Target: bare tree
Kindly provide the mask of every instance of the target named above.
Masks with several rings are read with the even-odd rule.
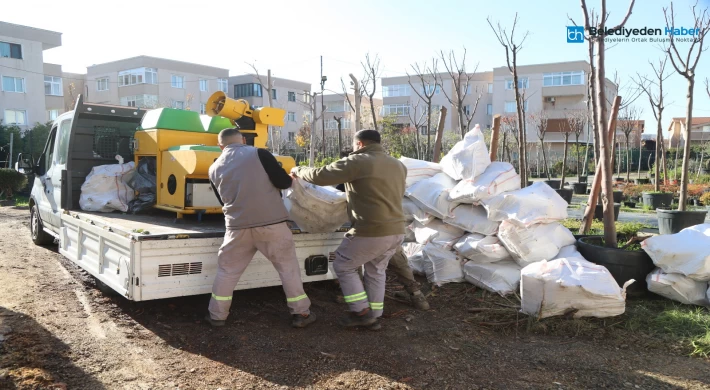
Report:
[[[580,164],[580,153],[579,140],[584,130],[588,128],[588,111],[579,109],[581,110],[569,110],[566,114],[566,118],[571,131],[575,136],[575,142],[577,154],[576,159],[576,169],[577,175],[581,175]]]
[[[520,41],[516,43],[515,36],[515,32],[518,20],[518,14],[516,12],[511,31],[509,36],[506,30],[502,28],[500,22],[497,23],[497,28],[493,26],[490,17],[486,19],[498,40],[505,50],[507,66],[513,77],[513,83],[517,107],[519,136],[519,146],[521,187],[527,187],[527,143],[524,124],[523,103],[519,89],[517,67],[517,57],[519,52],[523,49],[523,45],[529,34],[529,30],[525,33]]]
[[[434,114],[432,111],[432,102],[433,98],[436,93],[437,88],[441,88],[437,82],[438,78],[438,72],[437,67],[438,63],[437,59],[433,58],[431,66],[425,64],[422,66],[416,63],[411,66],[414,71],[414,76],[418,79],[421,89],[412,81],[412,76],[407,73],[408,77],[408,82],[412,89],[420,99],[426,103],[427,115],[427,146],[425,152],[425,159],[429,161],[432,149],[431,144],[432,122],[432,117]]]
[[[420,127],[423,125],[426,113],[427,112],[423,109],[420,110],[420,100],[418,100],[413,107],[409,101],[408,103],[409,107],[409,111],[408,115],[411,123],[415,130],[415,135],[416,145],[415,149],[416,153],[416,158],[421,160],[420,145],[421,147],[420,138]],[[421,114],[418,112],[421,111]]]
[[[594,69],[595,82],[592,95],[596,95],[596,108],[595,119],[600,147],[600,153],[599,164],[601,165],[602,187],[603,196],[602,201],[604,213],[604,233],[606,246],[616,248],[617,244],[616,230],[614,220],[612,175],[611,150],[607,136],[607,105],[605,84],[606,80],[605,69],[605,46],[604,35],[598,35],[592,36],[588,33],[586,37],[590,46],[594,45],[596,53],[596,63]],[[590,12],[585,0],[581,0],[581,6],[584,17],[584,30],[589,32],[593,22],[598,30],[605,31],[608,16],[606,5],[606,0],[601,0],[601,6],[600,17],[595,20],[590,19]],[[616,30],[622,28],[629,18],[632,12],[635,0],[631,0],[629,8],[621,23],[612,29]],[[589,223],[585,219],[585,226]],[[593,192],[592,197],[597,196]],[[590,48],[590,52],[595,51]]]
[[[459,130],[462,140],[469,128],[472,121],[482,95],[482,91],[480,92],[476,89],[478,96],[472,109],[466,110],[464,103],[467,95],[471,94],[471,81],[478,68],[479,63],[477,63],[472,73],[466,72],[466,49],[464,46],[462,58],[459,63],[453,50],[446,56],[443,51],[440,52],[441,60],[445,67],[447,72],[452,79],[453,89],[450,95],[442,85],[442,89],[447,99],[456,110]]]
[[[374,129],[378,131],[378,126],[375,113],[375,107],[373,100],[376,93],[376,89],[377,81],[380,77],[381,71],[381,66],[379,58],[377,54],[372,60],[368,52],[366,55],[366,59],[365,63],[361,63],[365,71],[366,77],[362,83],[363,90],[370,100],[370,107],[373,121]]]
[[[549,171],[549,167],[547,161],[547,156],[545,152],[544,143],[544,139],[546,135],[548,128],[548,115],[544,110],[539,111],[528,115],[528,119],[531,125],[535,127],[536,134],[540,143],[540,148],[542,149],[543,163],[543,168],[545,173],[548,180],[551,180],[551,176]]]
[[[262,95],[267,92],[268,100],[268,106],[273,108],[273,97],[272,93],[273,85],[271,77],[271,70],[269,69],[266,83],[264,83],[263,79],[254,63],[245,63],[251,67],[255,74],[254,77],[255,81],[259,83],[262,93]],[[274,142],[273,137],[273,130],[272,126],[268,126],[269,141],[273,149]]]
[[[363,85],[353,74],[348,74],[351,79],[350,85],[353,87],[349,88],[354,91],[354,96],[353,100],[350,99],[349,90],[346,85],[343,79],[341,77],[341,84],[343,91],[343,93],[350,108],[355,114],[355,128],[356,132],[361,130],[362,128],[361,112],[362,98],[365,93]]]
[[[508,115],[501,118],[501,128],[503,136],[502,141],[502,147],[503,149],[501,154],[505,159],[507,155],[507,161],[514,163],[510,152],[511,144],[510,146],[511,141],[515,146],[519,145],[519,141],[518,138],[519,134],[518,127],[518,121],[516,115]]]
[[[703,47],[705,38],[710,30],[710,16],[707,8],[701,11],[697,10],[697,3],[691,8],[693,16],[694,23],[693,27],[697,33],[692,42],[688,51],[687,56],[682,56],[677,48],[675,40],[675,17],[673,6],[673,2],[671,2],[669,15],[667,7],[663,9],[667,27],[670,26],[671,31],[669,43],[665,48],[666,53],[670,57],[671,62],[677,73],[683,76],[688,81],[687,94],[687,108],[685,122],[685,139],[680,192],[679,206],[678,211],[685,211],[687,203],[687,190],[689,175],[689,160],[691,147],[693,96],[696,75],[695,71],[702,53],[708,49],[708,47]],[[697,53],[694,52],[697,46]]]
[[[628,106],[623,109],[618,122],[617,123],[617,129],[621,131],[624,134],[626,146],[626,181],[630,182],[630,170],[631,164],[630,157],[631,159],[630,153],[631,137],[635,130],[639,133],[638,135],[640,139],[640,131],[641,130],[639,121],[642,114],[643,110],[633,106]],[[639,158],[639,165],[640,163],[640,156]]]

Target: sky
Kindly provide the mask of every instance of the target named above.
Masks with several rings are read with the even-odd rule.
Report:
[[[258,2],[201,2],[180,0],[106,3],[97,1],[69,0],[50,1],[24,0],[3,2],[1,21],[62,32],[62,47],[44,51],[45,62],[61,64],[65,72],[85,73],[87,66],[140,55],[148,55],[226,68],[234,75],[250,72],[249,63],[253,63],[262,74],[271,68],[273,76],[309,82],[314,90],[319,88],[321,55],[323,59],[323,74],[327,76],[326,89],[342,94],[340,79],[352,73],[359,77],[363,74],[361,63],[367,53],[379,56],[384,69],[382,76],[404,76],[415,62],[431,61],[432,57],[454,50],[459,55],[467,48],[467,70],[488,71],[505,64],[505,53],[487,23],[487,17],[509,29],[517,11],[519,32],[530,32],[518,59],[519,65],[581,60],[587,60],[587,44],[566,43],[566,26],[572,25],[567,16],[582,24],[583,18],[579,0],[525,1],[521,0],[489,1],[360,0],[356,1],[286,0],[262,0]],[[656,61],[664,55],[655,43],[618,43],[606,52],[607,77],[612,78],[617,73],[623,88],[637,74],[653,76],[649,61]],[[637,0],[626,28],[666,28],[663,10],[671,2],[656,0]],[[663,126],[667,128],[671,117],[685,117],[687,82],[682,76],[675,74],[664,84],[668,94]],[[710,51],[704,53],[696,70],[694,116],[710,116],[710,98],[705,90],[705,79],[710,77]],[[692,27],[690,8],[696,0],[675,0],[677,26]],[[609,25],[617,25],[628,9],[628,0],[608,0]],[[657,127],[648,99],[642,97],[634,103],[642,109],[648,132]],[[590,7],[600,8],[600,0],[587,0]],[[698,0],[700,8],[710,7],[710,0]],[[688,44],[681,44],[679,50],[687,53]]]

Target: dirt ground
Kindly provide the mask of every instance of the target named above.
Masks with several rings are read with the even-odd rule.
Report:
[[[333,299],[338,291],[335,282],[309,284],[306,288],[320,320],[308,329],[291,329],[282,291],[278,287],[236,292],[231,316],[226,327],[213,330],[202,321],[209,299],[208,295],[137,303],[100,292],[92,278],[57,253],[55,248],[35,248],[28,235],[29,213],[26,209],[0,206],[0,389],[331,389],[563,389],[614,388],[669,389],[673,388],[710,389],[710,361],[691,357],[683,349],[617,326],[622,319],[595,320],[595,327],[583,328],[584,322],[570,320],[567,332],[555,330],[568,322],[534,322],[521,315],[518,321],[486,322],[469,309],[515,310],[488,303],[495,298],[485,297],[469,284],[448,285],[430,295],[433,311],[418,313],[404,304],[387,299],[382,331],[350,331],[339,328],[335,321],[347,308]]]

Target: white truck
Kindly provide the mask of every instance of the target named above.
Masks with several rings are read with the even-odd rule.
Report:
[[[58,242],[60,253],[109,287],[130,300],[139,301],[210,293],[217,268],[217,254],[225,232],[223,216],[204,216],[201,221],[194,219],[175,220],[175,214],[157,210],[149,214],[103,213],[82,211],[79,206],[81,187],[86,177],[95,166],[117,163],[116,156],[120,155],[126,161],[133,161],[132,138],[146,110],[136,108],[85,103],[80,95],[74,110],[63,114],[54,121],[42,155],[37,162],[23,168],[32,170],[35,175],[29,202],[31,217],[30,229],[33,242],[38,245],[48,245]],[[293,223],[294,240],[304,282],[335,279],[332,263],[335,251],[342,239],[343,233],[312,234],[302,233]],[[280,285],[281,281],[270,262],[258,252],[241,278],[235,290]]]

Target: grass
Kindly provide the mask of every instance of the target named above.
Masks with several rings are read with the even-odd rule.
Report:
[[[15,197],[14,195],[15,205],[17,207],[28,207],[29,205],[29,198],[25,196],[17,195]]]
[[[628,222],[616,221],[615,224],[618,235],[627,236],[636,235],[641,229],[650,228],[652,226],[637,222]],[[581,225],[581,219],[569,218],[561,221],[561,224],[574,232],[578,232]],[[602,235],[604,230],[603,222],[598,220],[593,220],[588,234],[593,235]]]

